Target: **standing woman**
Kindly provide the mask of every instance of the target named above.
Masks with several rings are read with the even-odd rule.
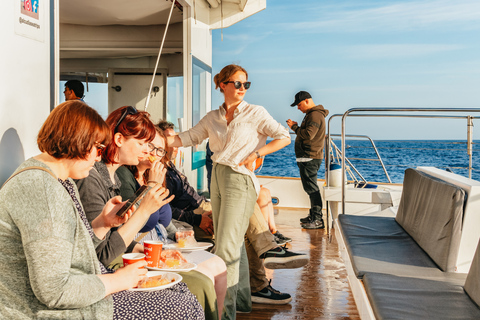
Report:
[[[122,203],[118,197],[110,200],[90,225],[86,219],[73,178],[80,179],[87,176],[111,138],[109,128],[97,112],[79,100],[72,100],[57,106],[50,114],[38,134],[37,143],[42,153],[25,161],[0,190],[0,291],[0,319],[149,319],[203,319],[203,310],[195,298],[182,283],[161,291],[141,292],[127,291],[135,286],[146,275],[145,260],[131,265],[109,274],[98,261],[95,250],[112,226],[117,226],[126,221],[131,212],[121,219],[115,215]]]
[[[246,70],[237,65],[227,65],[214,78],[215,85],[224,95],[225,100],[218,110],[213,110],[200,120],[198,124],[189,130],[167,138],[168,144],[173,147],[188,146],[196,145],[209,138],[210,147],[213,153],[212,159],[214,163],[212,171],[211,192],[212,213],[216,243],[216,254],[224,260],[227,266],[227,293],[224,305],[223,319],[235,319],[236,310],[243,311],[251,311],[251,301],[248,271],[248,263],[244,243],[244,236],[257,199],[260,188],[259,183],[253,172],[253,167],[257,158],[274,152],[288,145],[291,141],[287,129],[273,119],[263,107],[250,104],[243,100],[250,84]],[[273,141],[265,145],[267,137],[272,137]]]

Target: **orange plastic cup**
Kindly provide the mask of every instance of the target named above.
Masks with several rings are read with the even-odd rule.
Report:
[[[139,253],[127,253],[129,254],[124,254],[122,255],[123,261],[124,266],[131,264],[132,264],[141,260],[145,260],[145,254]],[[144,266],[140,267],[143,268],[143,267]]]
[[[145,240],[143,246],[144,244],[144,248],[145,258],[147,262],[147,267],[152,267],[157,268],[159,265],[163,245],[163,241],[151,240]]]

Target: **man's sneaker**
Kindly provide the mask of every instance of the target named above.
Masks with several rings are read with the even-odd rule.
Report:
[[[301,224],[301,227],[307,229],[322,229],[325,227],[324,224],[323,220],[314,220],[307,223]]]
[[[260,258],[264,259],[264,266],[269,269],[286,269],[299,268],[305,266],[309,261],[309,257],[305,254],[290,252],[283,248],[279,247],[268,251],[261,255]]]
[[[304,218],[301,218],[300,221],[302,223],[307,223],[311,222],[311,217],[310,215]]]
[[[279,246],[281,246],[287,243],[292,241],[292,239],[288,237],[287,237],[282,234],[277,230],[273,235],[275,240]]]
[[[280,291],[276,290],[269,284],[265,288],[258,292],[251,294],[251,299],[252,303],[271,304],[277,305],[289,303],[292,299],[289,293],[281,293]]]

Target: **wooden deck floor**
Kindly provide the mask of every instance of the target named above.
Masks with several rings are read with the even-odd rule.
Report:
[[[272,279],[272,287],[280,291],[291,294],[292,300],[289,304],[281,305],[253,304],[253,311],[249,313],[237,313],[237,320],[278,319],[318,320],[323,319],[360,319],[347,279],[345,267],[338,251],[338,246],[334,235],[330,243],[325,230],[308,230],[300,228],[299,219],[308,215],[308,210],[290,209],[280,209],[279,214],[275,216],[277,227],[281,233],[293,239],[288,248],[293,251],[306,253],[310,255],[310,263],[304,267],[297,269],[275,270],[266,269],[268,278]]]

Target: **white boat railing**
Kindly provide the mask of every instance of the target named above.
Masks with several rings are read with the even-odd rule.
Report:
[[[470,115],[466,115],[462,116],[458,115],[438,115],[438,113],[451,113],[455,112],[460,113],[480,113],[480,108],[353,108],[348,110],[342,115],[339,114],[333,115],[329,118],[327,128],[327,135],[329,138],[333,135],[330,132],[330,124],[332,119],[338,117],[342,116],[341,135],[341,155],[342,159],[341,163],[342,169],[341,177],[344,182],[346,178],[346,158],[345,154],[346,150],[345,138],[347,137],[346,132],[346,121],[347,117],[385,117],[408,118],[427,118],[431,119],[435,118],[452,119],[467,119],[467,150],[469,157],[469,178],[471,178],[472,167],[473,121],[476,118]],[[341,183],[342,214],[345,212],[345,183]],[[327,168],[326,179],[328,179],[330,158],[328,151],[326,154],[326,162]],[[437,114],[426,115],[414,114],[419,112],[426,113],[436,112]],[[392,112],[407,112],[411,114],[392,114]]]

